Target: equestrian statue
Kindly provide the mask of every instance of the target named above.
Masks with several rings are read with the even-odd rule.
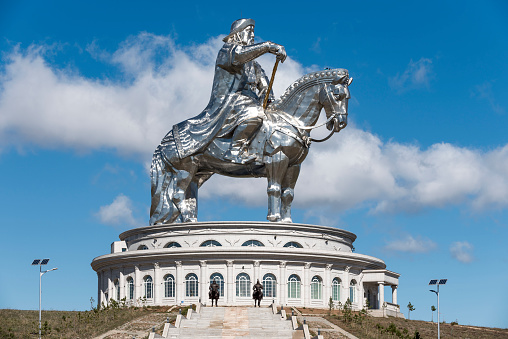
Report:
[[[260,303],[263,298],[263,285],[259,282],[259,278],[256,283],[253,287],[253,296],[252,296],[255,302],[255,308],[256,306],[260,307]],[[257,301],[257,306],[256,304]]]
[[[324,141],[347,125],[349,86],[352,80],[346,69],[327,69],[307,74],[291,84],[279,99],[275,100],[271,89],[278,63],[287,59],[284,47],[269,41],[254,44],[254,19],[241,19],[233,22],[230,33],[224,39],[224,44],[217,56],[211,98],[206,108],[197,116],[176,124],[162,140],[153,155],[151,170],[151,196],[150,225],[197,221],[197,208],[198,188],[215,173],[233,177],[266,177],[268,181],[268,220],[274,222],[291,222],[291,205],[301,164],[307,156],[311,141]],[[311,139],[310,132],[316,125],[323,107],[327,118],[324,124],[331,132],[329,136],[321,140]],[[256,59],[267,52],[276,55],[276,61],[270,82]]]

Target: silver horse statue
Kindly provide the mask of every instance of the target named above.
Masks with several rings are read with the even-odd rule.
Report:
[[[289,86],[282,96],[269,105],[265,112],[266,117],[261,127],[249,145],[248,154],[256,154],[256,160],[249,163],[235,163],[223,158],[231,143],[231,138],[216,138],[200,153],[180,158],[171,130],[154,152],[151,170],[151,199],[150,225],[197,221],[197,208],[198,188],[215,173],[233,177],[266,177],[268,181],[268,221],[291,223],[291,206],[294,196],[294,191],[301,165],[308,153],[311,141],[324,141],[347,125],[349,89],[352,80],[346,69],[327,69],[327,70],[310,73],[302,77]],[[320,140],[310,139],[310,130],[315,127],[323,107],[328,121],[324,123],[331,132],[327,138]]]

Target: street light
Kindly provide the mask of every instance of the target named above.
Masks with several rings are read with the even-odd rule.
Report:
[[[55,270],[59,269],[58,268],[54,268],[49,270],[43,271],[42,270],[42,266],[47,264],[48,263],[50,259],[35,259],[32,263],[33,266],[39,266],[40,268],[39,283],[39,339],[41,339],[41,288],[42,276],[46,273]]]
[[[440,324],[439,297],[439,286],[441,285],[445,285],[447,281],[447,279],[443,279],[437,280],[438,279],[434,279],[429,282],[429,285],[437,285],[437,291],[433,290],[429,290],[437,295],[437,303],[438,323],[438,339],[440,339]]]

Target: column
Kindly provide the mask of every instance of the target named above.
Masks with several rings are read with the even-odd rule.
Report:
[[[351,267],[352,266],[346,266],[344,269],[344,278],[342,286],[343,293],[341,293],[342,306],[343,305],[344,305],[350,295],[349,290],[350,282],[349,275],[349,271]]]
[[[279,266],[279,270],[280,274],[278,283],[279,283],[280,290],[279,297],[279,301],[280,305],[285,305],[287,304],[286,300],[287,300],[287,287],[286,266],[286,261],[280,261]]]
[[[102,284],[103,276],[102,272],[97,271],[98,287],[97,304],[97,308],[100,308],[103,298],[103,288]]]
[[[183,277],[182,261],[175,261],[176,269],[175,283],[176,295],[176,304],[180,304],[183,299],[184,301],[185,289],[185,277]]]
[[[137,304],[138,300],[138,299],[143,297],[141,289],[140,278],[139,266],[135,265],[137,266],[134,266],[135,271],[134,274],[134,303]]]
[[[208,295],[208,283],[209,285],[208,279],[209,279],[207,271],[207,261],[205,260],[201,260],[200,263],[200,278],[199,276],[200,288],[199,297],[201,301],[201,302],[206,304],[206,302]]]
[[[397,287],[399,286],[395,285],[393,285],[391,286],[392,290],[392,303],[397,305]]]
[[[329,300],[331,295],[331,270],[333,265],[328,263],[325,267],[325,271],[323,285],[323,297],[324,303],[323,303],[325,307],[328,307]]]
[[[154,262],[153,287],[153,291],[154,295],[153,296],[155,305],[161,305],[162,303],[162,282],[161,271],[160,266],[158,262]]]
[[[302,285],[303,289],[302,291],[303,297],[303,304],[306,308],[310,306],[310,271],[311,263],[305,263],[304,266],[304,273],[302,281]]]
[[[114,298],[113,288],[112,277],[112,269],[110,268],[108,272],[107,286],[108,296],[107,301],[106,299],[106,304],[108,304],[110,299]]]
[[[383,308],[384,300],[384,282],[378,282],[378,296],[379,308],[381,309]]]
[[[234,286],[234,282],[235,280],[233,274],[234,274],[233,269],[233,265],[234,261],[232,260],[227,260],[226,265],[227,263],[227,274],[226,281],[227,289],[226,287],[227,296],[226,294],[227,305],[231,305],[233,304]]]
[[[121,266],[119,269],[119,282],[120,296],[120,300],[126,297],[125,288],[124,270],[124,266]]]

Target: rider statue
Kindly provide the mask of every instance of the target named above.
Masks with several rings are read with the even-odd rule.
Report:
[[[212,280],[214,281],[210,284],[209,289],[209,299],[213,300],[212,301],[212,308],[213,306],[213,302],[215,299],[215,306],[218,307],[217,303],[219,298],[219,285],[217,284],[215,279]]]
[[[264,71],[255,59],[264,54],[269,53],[275,54],[282,63],[286,58],[285,47],[268,41],[254,44],[254,30],[255,22],[251,19],[240,19],[233,22],[230,32],[223,40],[225,43],[218,54],[215,66],[215,73],[210,101],[205,109],[199,115],[173,126],[173,133],[176,143],[179,157],[184,158],[202,151],[214,138],[231,138],[231,145],[223,156],[226,160],[236,163],[248,163],[254,161],[256,156],[248,153],[248,146],[263,122],[264,115],[263,102],[269,83]],[[270,99],[273,100],[273,93],[270,92]]]
[[[253,298],[255,301],[255,308],[256,306],[256,300],[257,302],[257,306],[261,307],[260,306],[260,303],[263,297],[263,286],[260,282],[258,278],[257,281],[257,282],[253,287]]]

